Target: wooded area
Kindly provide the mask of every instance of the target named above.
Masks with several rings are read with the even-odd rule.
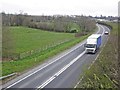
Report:
[[[96,28],[96,27],[95,23],[96,24],[95,20],[89,17],[85,16],[81,15],[83,16],[76,16],[78,15],[71,16],[67,15],[65,16],[61,15],[45,16],[43,15],[39,16],[27,15],[27,13],[22,14],[24,13],[21,12],[20,14],[7,14],[4,12],[2,12],[2,36],[3,34],[2,43],[2,47],[3,45],[2,49],[3,55],[5,59],[9,58],[13,57],[12,58],[17,55],[19,58],[20,54],[16,54],[15,50],[14,46],[15,48],[15,42],[13,38],[16,38],[12,36],[14,35],[11,35],[9,27],[14,26],[21,26],[30,28],[34,28],[39,30],[48,31],[56,32],[69,33],[75,33],[76,38],[77,37],[89,34],[91,32]]]
[[[80,29],[83,31],[89,32],[89,31],[94,29],[95,27],[95,20],[94,20],[91,18],[86,16],[80,15],[82,16],[76,16],[78,15],[72,16],[67,15],[65,16],[61,15],[45,16],[44,15],[40,16],[35,16],[27,15],[27,13],[23,14],[22,13],[18,14],[5,14],[3,11],[2,13],[2,17],[3,25],[12,26],[26,26],[31,28],[35,28],[49,31],[62,32],[75,33],[79,31],[75,29],[71,30],[72,25],[70,24],[75,24],[79,25]]]

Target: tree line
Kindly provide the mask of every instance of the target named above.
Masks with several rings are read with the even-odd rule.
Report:
[[[96,21],[92,19],[92,18],[84,16],[67,16],[57,15],[51,16],[47,16],[41,15],[43,16],[37,16],[27,15],[27,13],[13,14],[7,14],[3,12],[1,13],[2,15],[2,58],[6,60],[11,58],[11,56],[16,55],[14,47],[15,47],[14,41],[13,37],[14,38],[11,34],[9,27],[10,26],[23,26],[31,28],[35,28],[39,30],[39,29],[42,30],[57,32],[73,33],[77,33],[74,35],[79,36],[84,35],[92,31],[96,27],[95,22]],[[74,23],[76,25],[80,28],[80,31],[77,30],[77,28],[72,28]]]
[[[13,14],[5,14],[3,11],[2,13],[2,17],[3,25],[12,26],[27,26],[27,27],[39,29],[44,30],[50,31],[61,32],[73,33],[77,33],[79,31],[76,29],[71,29],[73,23],[78,25],[81,31],[82,30],[84,32],[89,32],[95,28],[96,27],[95,24],[95,20],[92,19],[92,18],[85,16],[70,16],[66,15],[66,16],[61,15],[45,16],[44,15],[38,16],[27,15],[27,13]]]

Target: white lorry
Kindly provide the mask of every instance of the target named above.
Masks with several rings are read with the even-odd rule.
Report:
[[[96,52],[100,46],[101,44],[101,34],[93,34],[87,38],[87,41],[85,45],[84,44],[85,48],[86,53],[96,53]]]

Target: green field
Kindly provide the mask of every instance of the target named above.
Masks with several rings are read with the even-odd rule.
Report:
[[[50,45],[54,43],[57,43],[63,41],[67,39],[68,41],[61,44],[59,44],[55,46],[44,50],[39,53],[36,53],[27,57],[21,59],[8,61],[3,61],[2,64],[2,68],[3,72],[2,73],[3,76],[6,75],[13,73],[20,73],[28,69],[35,67],[37,65],[41,64],[45,60],[71,47],[88,37],[90,34],[83,36],[79,37],[75,37],[74,34],[66,33],[58,33],[54,32],[42,31],[38,29],[33,29],[25,27],[10,27],[10,32],[12,36],[13,41],[15,45],[14,44],[15,51],[16,53],[20,53],[39,48],[45,47],[46,45]]]
[[[34,29],[25,27],[10,27],[10,31],[12,36],[14,40],[13,39],[13,44],[15,44],[14,47],[16,53],[19,53],[27,51],[36,49],[46,47],[44,46],[55,44],[56,42],[56,44],[62,41],[64,41],[68,39],[69,40],[74,38],[74,34],[64,33],[59,33],[53,32],[43,31],[38,29]]]
[[[114,88],[118,88],[119,84],[117,83],[119,82],[118,75],[118,57],[117,59],[118,55],[118,24],[116,23],[107,23],[107,24],[112,26],[112,30],[111,30],[109,38],[107,43],[103,49],[101,53],[96,61],[91,67],[89,70],[85,70],[85,74],[83,79],[79,85],[78,88],[97,88],[97,90],[101,90],[101,88],[108,89],[108,88],[112,90],[117,90]]]

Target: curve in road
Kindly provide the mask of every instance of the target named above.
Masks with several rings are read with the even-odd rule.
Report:
[[[83,74],[83,69],[86,68],[84,67],[89,68],[90,64],[94,61],[95,61],[96,57],[99,55],[100,51],[100,50],[95,54],[85,54],[84,48],[84,44],[86,41],[85,39],[84,41],[78,44],[69,50],[61,54],[56,57],[55,57],[48,61],[46,63],[27,73],[22,76],[18,77],[18,79],[12,81],[7,83],[8,84],[3,85],[3,88],[7,89],[10,88],[32,88],[36,89],[43,88],[73,88],[76,84],[78,81],[81,74]],[[103,42],[101,46],[102,46],[107,42],[108,36],[104,35],[104,32],[109,30],[106,26],[100,25],[96,25],[98,26],[98,30],[99,31],[95,32],[102,35],[102,42]]]

